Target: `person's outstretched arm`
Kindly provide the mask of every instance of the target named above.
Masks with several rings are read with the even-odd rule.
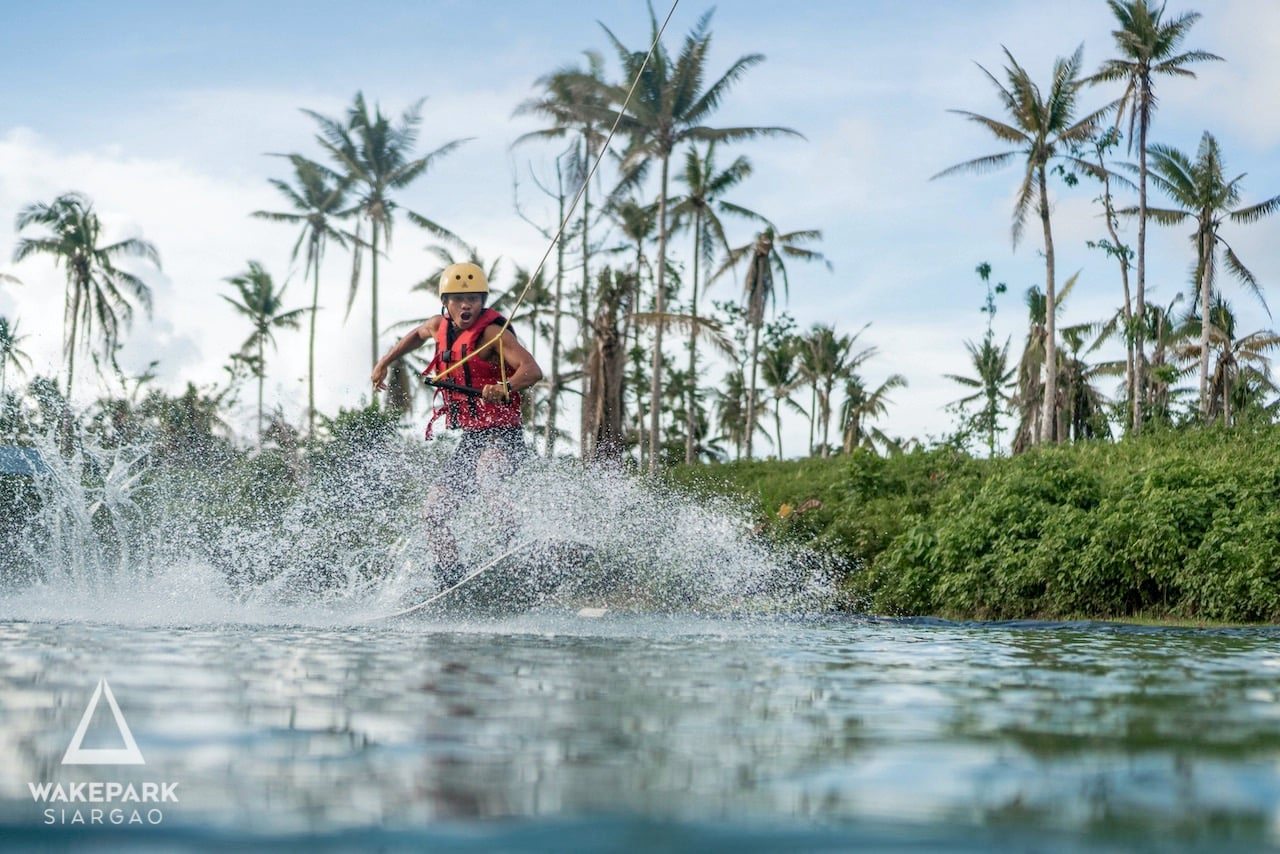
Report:
[[[434,325],[439,322],[440,317],[432,317],[419,326],[412,330],[397,342],[376,364],[371,375],[372,385],[378,390],[386,390],[385,380],[390,366],[399,359],[420,347],[425,342],[434,338],[435,331]]]

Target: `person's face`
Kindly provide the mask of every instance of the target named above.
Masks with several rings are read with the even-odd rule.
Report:
[[[445,297],[444,304],[451,321],[460,329],[466,330],[475,322],[482,310],[484,296],[480,294],[450,294]]]

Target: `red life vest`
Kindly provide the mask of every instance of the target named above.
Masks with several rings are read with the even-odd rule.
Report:
[[[519,393],[512,393],[507,403],[490,403],[481,398],[446,389],[437,389],[436,395],[444,400],[436,408],[426,430],[427,439],[431,437],[433,423],[444,414],[448,429],[478,430],[522,426],[520,398]],[[457,330],[446,315],[438,325],[435,334],[436,351],[423,376],[434,376],[473,352],[482,342],[484,329],[495,323],[504,323],[504,318],[494,310],[485,308],[471,327],[463,331]],[[486,359],[491,354],[487,352],[467,361],[444,377],[445,381],[477,389],[503,381],[498,367]],[[496,344],[489,350],[496,351]]]

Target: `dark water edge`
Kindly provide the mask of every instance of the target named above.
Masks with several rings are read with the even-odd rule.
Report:
[[[1280,638],[1280,623],[1241,623],[1203,624],[1179,620],[1162,620],[1158,618],[1139,620],[1096,618],[1030,619],[983,620],[955,618],[944,616],[885,616],[850,614],[849,619],[897,625],[943,627],[974,629],[1045,631],[1079,631],[1092,633],[1139,634],[1175,634],[1184,633],[1243,637]]]
[[[1181,838],[1175,833],[1152,835],[1113,827],[1082,835],[1058,831],[961,825],[860,822],[843,827],[751,822],[664,822],[638,816],[619,814],[566,819],[524,819],[438,824],[428,828],[355,827],[330,833],[251,833],[197,826],[127,829],[51,828],[0,825],[0,849],[7,851],[184,851],[306,850],[312,852],[382,851],[537,852],[748,852],[925,851],[976,852],[1005,851],[1045,852],[1203,852],[1279,850],[1259,843],[1255,828],[1237,835],[1227,826],[1214,833]]]

